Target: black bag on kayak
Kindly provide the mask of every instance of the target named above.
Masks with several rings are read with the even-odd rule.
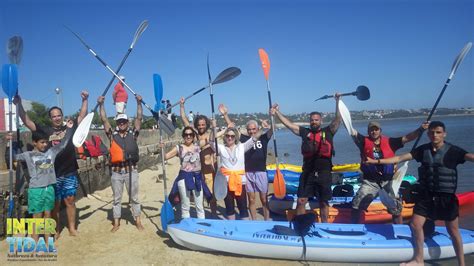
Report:
[[[338,185],[334,187],[332,194],[333,197],[353,197],[354,195],[354,189],[352,185],[348,184],[343,184],[345,185]]]

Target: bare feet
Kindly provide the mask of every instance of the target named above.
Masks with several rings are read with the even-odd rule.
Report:
[[[414,265],[412,266],[419,265],[424,265],[424,261],[419,262],[415,260],[414,260],[404,263],[399,264],[402,266],[410,266]]]
[[[69,235],[72,236],[77,236],[78,235],[78,231],[74,229],[73,230],[69,230]]]
[[[141,221],[139,217],[137,217],[136,222],[136,226],[139,231],[143,231],[144,229],[143,224],[142,226]]]
[[[113,225],[113,228],[111,230],[112,233],[116,232],[120,227],[120,225]]]

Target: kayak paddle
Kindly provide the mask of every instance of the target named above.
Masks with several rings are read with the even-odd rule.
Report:
[[[435,103],[426,120],[426,121],[430,121],[430,120],[436,109],[444,93],[455,73],[472,46],[472,42],[468,42],[461,51],[456,58],[452,66],[451,71],[448,78],[445,83]],[[398,193],[402,180],[405,175],[408,168],[408,161],[404,161],[398,169],[393,178],[392,184],[392,188],[395,193]],[[422,134],[420,134],[416,140],[411,150],[412,151],[415,149],[418,143],[421,138]],[[382,200],[383,195],[380,195]]]
[[[93,109],[81,122],[75,132],[72,139],[73,143],[76,147],[80,147],[84,142],[87,137],[94,115],[99,105],[98,102]],[[144,20],[139,26],[136,31],[132,42],[121,62],[119,66],[115,72],[118,74],[123,66],[129,55],[132,51],[136,43],[142,34],[148,27],[148,21]],[[110,87],[115,79],[115,75],[113,75],[111,79],[102,94],[102,97],[106,95]],[[89,47],[88,49],[93,52]]]
[[[356,96],[358,100],[363,101],[370,99],[370,92],[367,86],[362,85],[357,87],[356,91],[353,92],[340,94],[342,96],[347,96],[351,95],[352,96]],[[314,100],[316,101],[325,99],[332,98],[335,96],[333,95],[326,95]]]
[[[165,158],[164,147],[161,147],[161,151],[162,167],[163,174],[164,196],[164,203],[161,209],[161,222],[163,231],[167,233],[168,224],[174,221],[174,212],[171,204],[168,199],[167,186],[166,170],[165,163]],[[153,81],[154,85],[155,97],[158,103],[160,103],[162,98],[163,92],[163,88],[161,76],[158,74],[153,74]],[[162,127],[160,124],[159,128],[160,144],[161,144],[163,140],[162,131]]]
[[[352,125],[352,121],[350,112],[347,107],[343,102],[342,100],[339,100],[339,106],[338,104],[339,111],[341,115],[344,125],[346,128],[350,136],[352,136],[355,131],[355,130]]]
[[[275,127],[274,116],[270,115],[273,140],[275,152],[276,168],[273,185],[275,198],[282,199],[286,196],[286,186],[284,178],[279,168],[279,164],[278,157],[276,136]],[[270,63],[268,55],[263,48],[258,50],[258,51],[265,77],[268,95],[269,109],[272,107],[272,101],[269,81]]]

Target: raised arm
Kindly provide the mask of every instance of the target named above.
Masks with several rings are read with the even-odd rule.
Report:
[[[176,146],[174,146],[170,151],[165,154],[165,158],[163,159],[168,160],[178,155],[178,150]],[[164,142],[162,142],[161,141],[160,145],[163,149],[164,147]]]
[[[107,118],[106,111],[105,113],[104,103],[105,97],[100,95],[97,101],[99,105],[99,114],[104,126],[104,130],[107,135],[109,134],[111,130],[111,126]]]
[[[268,129],[265,134],[266,134],[268,139],[272,139],[271,138],[273,134],[273,130],[266,120],[261,119],[260,121],[262,126],[262,130],[264,129]]]
[[[35,123],[31,120],[25,111],[23,107],[21,97],[18,95],[16,95],[13,100],[13,103],[17,106],[17,110],[18,114],[25,125],[26,127],[32,131],[36,131],[36,127]]]
[[[341,123],[342,118],[338,108],[339,104],[340,97],[341,97],[339,93],[337,93],[335,94],[336,106],[335,117],[330,124],[329,127],[332,133],[335,134],[337,131]]]
[[[185,99],[182,97],[181,96],[180,103],[180,115],[182,120],[185,127],[190,125],[189,121],[186,115],[184,104],[185,104]]]
[[[227,122],[227,127],[234,127],[235,125],[231,120],[228,115],[228,108],[223,104],[219,104],[218,108],[220,112],[223,116],[225,120],[226,124]]]
[[[87,114],[88,104],[88,99],[89,93],[85,90],[81,92],[81,94],[82,102],[79,114],[77,118],[77,122],[80,123],[84,118]]]
[[[427,129],[429,125],[429,121],[424,121],[421,126],[412,132],[402,137],[402,143],[404,144],[406,143],[414,140],[420,135]]]
[[[399,163],[404,161],[408,161],[413,159],[413,157],[411,153],[406,153],[401,155],[383,159],[374,159],[367,157],[367,161],[364,163],[371,164],[392,164]]]
[[[279,107],[278,104],[274,104],[271,109],[270,111],[272,115],[276,115],[281,122],[296,135],[299,135],[299,126],[295,124],[292,122],[287,118],[279,111]]]
[[[137,105],[137,112],[136,117],[134,123],[135,130],[139,131],[141,128],[142,121],[143,115],[142,101],[142,97],[140,95],[136,95]]]

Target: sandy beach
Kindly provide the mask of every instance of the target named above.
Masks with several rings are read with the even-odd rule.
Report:
[[[78,214],[78,227],[79,235],[75,237],[69,236],[67,229],[63,229],[60,239],[55,243],[58,251],[57,262],[7,262],[7,246],[6,241],[1,241],[0,252],[0,264],[5,265],[5,263],[37,264],[84,265],[108,265],[112,264],[125,265],[219,265],[301,265],[301,262],[292,261],[261,259],[246,257],[240,257],[219,253],[207,253],[191,251],[175,244],[170,237],[161,231],[160,212],[163,201],[163,184],[161,180],[156,182],[161,170],[152,170],[146,169],[140,173],[140,200],[142,204],[142,218],[145,231],[139,232],[131,221],[131,214],[128,207],[128,196],[124,193],[122,208],[122,214],[123,218],[120,229],[114,233],[110,233],[112,218],[112,191],[110,187],[96,192],[88,198],[83,198],[77,202]],[[170,187],[178,171],[179,162],[175,157],[167,164],[167,172]],[[319,263],[311,262],[310,265],[350,265],[338,263]],[[467,257],[467,262],[472,264],[472,255]],[[454,260],[444,262],[455,265]],[[209,214],[208,207],[205,213]]]

